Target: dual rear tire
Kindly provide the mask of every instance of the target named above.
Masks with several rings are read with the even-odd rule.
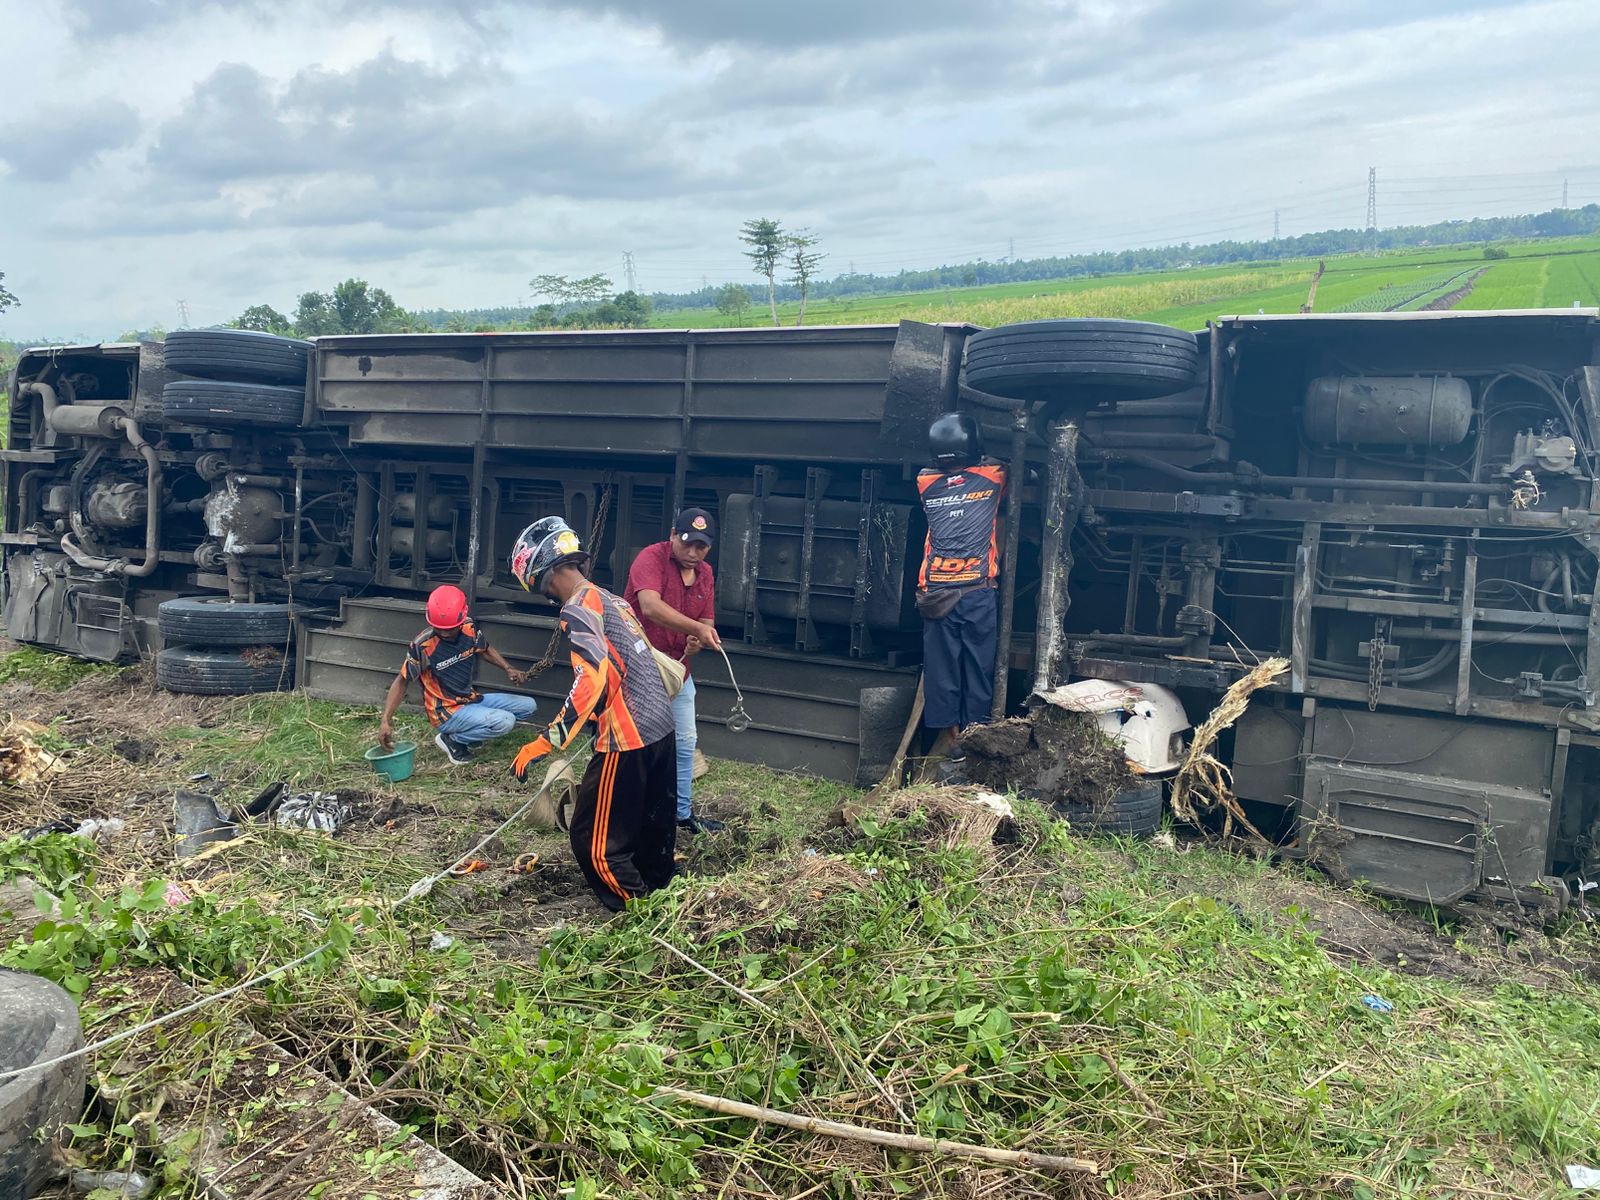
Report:
[[[241,330],[180,330],[168,335],[163,347],[167,368],[193,378],[174,380],[163,387],[162,418],[172,423],[211,429],[261,428],[266,429],[294,429],[303,423],[312,342]]]
[[[172,692],[202,695],[240,695],[293,690],[296,665],[291,648],[294,612],[288,603],[234,603],[220,597],[189,597],[165,601],[159,606],[157,623],[164,647],[156,656],[155,671],[157,686]]]

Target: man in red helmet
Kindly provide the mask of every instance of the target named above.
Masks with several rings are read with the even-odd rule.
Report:
[[[453,765],[469,763],[472,746],[509,733],[516,722],[528,720],[536,710],[533,698],[507,693],[479,693],[474,686],[474,660],[479,655],[504,672],[513,684],[525,683],[528,673],[511,667],[470,619],[465,593],[451,584],[435,588],[428,598],[426,613],[430,626],[410,643],[405,661],[387,693],[378,736],[385,749],[394,747],[392,720],[413,680],[421,681],[424,710],[436,731],[435,742]]]

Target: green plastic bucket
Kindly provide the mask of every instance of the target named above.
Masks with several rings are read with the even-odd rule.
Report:
[[[416,743],[409,741],[399,741],[391,752],[380,745],[370,748],[365,753],[365,757],[376,772],[387,777],[392,782],[400,782],[410,777],[413,772],[416,748]]]

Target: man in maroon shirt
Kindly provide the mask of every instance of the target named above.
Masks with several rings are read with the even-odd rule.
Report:
[[[677,515],[670,539],[641,549],[630,570],[624,597],[640,618],[647,637],[658,650],[685,663],[703,647],[721,648],[721,641],[713,623],[715,594],[712,568],[705,560],[715,538],[714,518],[703,509],[690,508]],[[694,756],[697,741],[694,680],[691,672],[673,701],[677,743],[678,798],[678,827],[691,834],[708,833],[723,829],[723,822],[694,815],[691,798]]]

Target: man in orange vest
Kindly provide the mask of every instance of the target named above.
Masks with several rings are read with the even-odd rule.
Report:
[[[668,885],[675,872],[677,777],[674,714],[654,653],[634,612],[625,601],[586,579],[583,568],[589,560],[575,532],[559,517],[544,517],[523,531],[512,552],[511,571],[526,590],[539,592],[560,604],[559,631],[567,637],[574,683],[545,733],[524,745],[511,766],[516,779],[525,781],[532,766],[552,752],[571,745],[591,720],[595,727],[594,752],[583,775],[569,827],[569,838],[579,866],[601,904],[616,912],[629,901]]]
[[[1000,569],[998,522],[1007,479],[1005,466],[983,461],[978,428],[971,415],[948,413],[933,421],[929,433],[932,466],[920,472],[916,481],[929,529],[918,582],[917,609],[924,618],[924,724],[931,729],[957,735],[965,728],[988,721],[993,698],[993,677],[996,661],[997,602],[995,590]],[[950,760],[959,769],[959,749]]]
[[[511,667],[470,619],[466,595],[454,585],[442,585],[429,594],[426,610],[429,627],[410,643],[405,660],[386,697],[379,730],[379,741],[387,750],[394,747],[392,720],[413,681],[420,682],[425,713],[436,730],[435,742],[453,765],[469,763],[472,746],[509,733],[516,722],[528,720],[536,710],[533,698],[510,693],[479,693],[474,686],[475,659],[480,655],[505,673],[513,684],[525,683],[527,673]]]

